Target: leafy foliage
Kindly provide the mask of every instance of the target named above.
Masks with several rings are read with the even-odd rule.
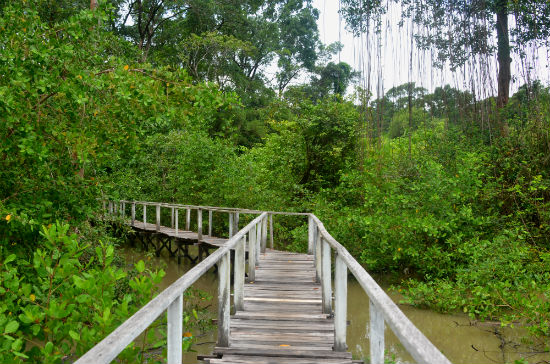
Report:
[[[147,271],[142,261],[136,265],[137,272],[129,282],[129,288],[125,293],[117,289],[128,275],[124,270],[114,264],[115,257],[113,245],[101,243],[94,249],[79,242],[76,235],[69,233],[69,225],[57,223],[43,228],[41,245],[28,260],[24,255],[9,254],[4,247],[2,254],[0,293],[0,318],[3,334],[0,344],[0,361],[8,362],[42,361],[52,363],[61,362],[72,356],[80,356],[120,324],[140,306],[149,301],[154,295],[158,284],[164,275],[163,271]],[[140,353],[139,347],[131,347],[121,354],[121,359],[133,362]]]

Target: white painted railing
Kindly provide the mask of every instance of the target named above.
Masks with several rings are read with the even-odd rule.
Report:
[[[156,230],[160,231],[162,211],[170,210],[171,222],[170,228],[174,228],[177,235],[180,230],[179,223],[179,210],[185,210],[185,231],[190,231],[191,223],[191,212],[196,210],[197,220],[197,232],[200,241],[203,235],[203,212],[208,211],[208,230],[207,235],[212,237],[213,217],[213,212],[222,213],[227,213],[229,220],[229,237],[238,230],[239,214],[259,214],[266,212],[268,216],[266,223],[268,227],[265,234],[269,234],[269,243],[271,248],[273,248],[273,215],[285,215],[308,216],[308,213],[289,212],[267,211],[248,209],[193,205],[189,205],[141,201],[135,201],[121,200],[117,201],[109,200],[102,200],[104,212],[110,215],[125,217],[129,206],[130,206],[130,222],[131,226],[135,226],[136,216],[136,208],[142,208],[142,218],[143,222],[147,221],[148,206],[155,208],[155,218]]]
[[[104,364],[109,363],[165,311],[167,312],[167,364],[180,364],[182,356],[183,312],[183,293],[206,272],[217,263],[218,267],[218,298],[219,302],[218,315],[218,346],[229,346],[230,294],[230,250],[235,249],[234,295],[235,307],[243,309],[243,291],[245,275],[245,244],[247,244],[251,257],[257,257],[257,253],[265,243],[266,234],[265,229],[267,223],[268,215],[264,212],[254,219],[245,227],[233,235],[224,246],[218,249],[194,267],[128,319],[104,339],[75,362],[75,364]],[[249,280],[254,278],[255,266],[253,258],[249,265]]]
[[[156,223],[160,226],[160,208],[169,208],[177,214],[178,209],[186,209],[187,213],[186,226],[188,231],[190,210],[209,211],[209,232],[211,228],[211,211],[228,212],[229,220],[230,238],[224,246],[216,251],[188,272],[149,303],[76,362],[76,364],[93,363],[108,363],[113,359],[166,309],[168,313],[168,364],[181,363],[181,336],[182,294],[187,288],[216,263],[218,263],[219,285],[218,346],[229,346],[229,280],[230,274],[229,251],[235,248],[234,281],[234,303],[236,310],[242,310],[244,301],[243,292],[245,272],[245,245],[248,241],[249,255],[248,280],[255,281],[255,268],[259,261],[259,254],[266,250],[269,221],[271,246],[273,248],[273,215],[289,215],[308,216],[308,254],[315,255],[316,276],[322,287],[323,313],[334,314],[334,351],[346,351],[347,307],[347,286],[348,270],[353,274],[369,298],[370,364],[383,364],[385,347],[384,332],[386,322],[404,347],[419,364],[450,364],[449,360],[422,334],[375,281],[344,247],[329,234],[322,223],[315,215],[308,213],[291,213],[205,206],[199,206],[133,201],[121,201],[116,203],[108,201],[108,213],[124,215],[125,204],[132,204],[132,223],[135,219],[135,205],[142,205],[146,217],[146,206],[156,206]],[[234,235],[238,228],[239,213],[261,214],[244,228]],[[335,271],[333,280],[331,265],[334,251]],[[198,227],[202,230],[202,218],[198,218]],[[334,284],[334,308],[333,305],[333,282]],[[106,201],[103,208],[107,209]]]
[[[370,328],[370,364],[384,364],[384,331],[386,322],[403,346],[408,351],[418,364],[450,364],[450,362],[414,325],[375,281],[344,247],[329,234],[320,220],[315,215],[309,214],[308,252],[315,255],[316,274],[322,285],[323,311],[328,314],[333,312],[332,303],[331,252],[335,252],[334,299],[334,323],[335,327],[334,350],[339,351],[346,351],[347,299],[347,269],[353,274],[369,298]]]

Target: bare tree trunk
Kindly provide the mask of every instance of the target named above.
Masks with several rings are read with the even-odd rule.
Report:
[[[91,10],[95,10],[96,9],[98,5],[97,0],[91,0],[90,3],[90,8]]]
[[[498,86],[497,107],[500,109],[504,107],[509,101],[509,93],[511,77],[511,57],[508,22],[508,9],[507,0],[497,0],[497,20],[496,24],[498,48],[497,57],[499,66],[498,75]],[[501,136],[506,136],[508,132],[507,124],[504,120],[500,120],[500,132]]]

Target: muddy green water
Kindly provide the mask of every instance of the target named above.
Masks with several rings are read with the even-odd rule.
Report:
[[[520,345],[525,331],[519,328],[502,328],[498,325],[487,323],[473,324],[467,315],[457,315],[441,314],[428,310],[420,309],[398,303],[403,298],[396,292],[392,291],[384,277],[376,277],[378,282],[406,315],[454,364],[476,364],[512,363],[519,358],[526,358],[529,363],[550,363],[550,353],[533,354],[533,348],[526,345]],[[350,278],[348,286],[348,318],[350,322],[347,333],[348,346],[355,359],[368,358],[369,352],[368,311],[368,298],[358,283]],[[129,267],[140,259],[145,261],[150,268],[163,268],[166,273],[162,283],[162,288],[167,287],[193,266],[186,263],[178,265],[176,261],[167,257],[157,258],[134,249],[127,248],[122,251]],[[394,359],[396,363],[415,363],[390,330],[388,327],[385,334],[387,357]],[[200,335],[197,345],[193,345],[194,352],[184,354],[184,363],[197,363],[196,354],[210,354],[216,341],[216,330]],[[194,287],[210,293],[214,297],[212,301],[212,318],[217,310],[217,275],[211,271],[196,282]]]

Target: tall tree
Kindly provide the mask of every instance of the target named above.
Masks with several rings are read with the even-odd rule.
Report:
[[[511,52],[520,50],[511,41],[511,35],[515,35],[519,42],[547,41],[550,30],[550,2],[543,0],[519,0],[513,1],[501,0],[425,0],[420,2],[411,0],[342,0],[342,11],[350,27],[356,32],[364,31],[367,23],[364,19],[377,19],[385,10],[387,2],[400,2],[404,9],[403,14],[421,26],[415,37],[420,48],[436,50],[437,56],[433,63],[440,66],[447,62],[454,68],[461,66],[472,56],[490,56],[496,54],[498,62],[498,87],[497,106],[502,107],[508,103],[511,75]],[[508,23],[511,13],[516,17],[516,27],[511,31]],[[497,42],[496,47],[491,41],[492,35],[496,35]]]

